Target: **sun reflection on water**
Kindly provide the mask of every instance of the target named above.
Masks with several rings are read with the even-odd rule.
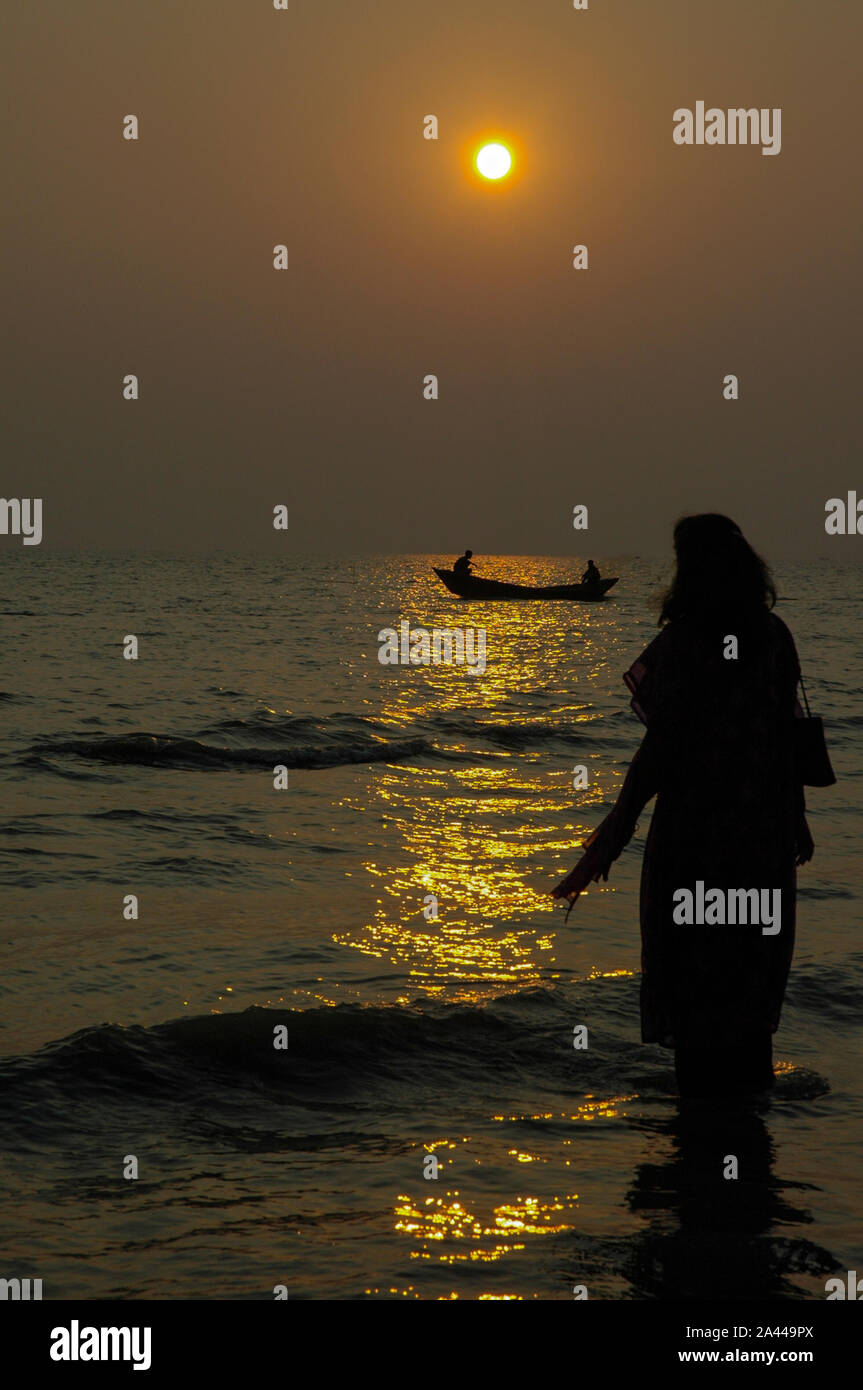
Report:
[[[376,766],[363,799],[357,795],[350,809],[364,817],[367,847],[362,866],[377,902],[368,920],[339,932],[338,943],[402,967],[415,994],[475,1003],[487,998],[489,984],[510,994],[556,979],[555,952],[560,919],[545,893],[551,876],[572,865],[580,843],[595,826],[602,807],[616,796],[623,773],[616,736],[598,712],[597,688],[617,686],[625,662],[615,654],[621,626],[611,606],[594,609],[542,604],[462,605],[418,583],[400,614],[414,626],[485,626],[489,667],[481,677],[446,665],[369,671],[380,699],[369,702],[375,718],[388,727],[420,732],[428,751],[405,762]],[[437,1137],[421,1145],[422,1155],[435,1154],[443,1182],[400,1193],[393,1205],[393,1226],[415,1266],[439,1270],[500,1266],[543,1240],[581,1227],[579,1192],[572,1190],[576,1127],[619,1122],[632,1095],[572,1097],[571,1108],[489,1115],[498,1140]],[[486,1169],[503,1191],[456,1183],[463,1164],[467,1172]],[[413,1283],[390,1293],[455,1300],[459,1291],[418,1291]],[[469,1296],[489,1301],[520,1299],[518,1292],[487,1289]],[[588,788],[573,788],[574,765],[588,767]],[[528,562],[513,578],[536,580]],[[630,974],[596,968],[593,976]],[[438,915],[422,912],[435,897]]]
[[[511,1202],[494,1206],[490,1218],[483,1219],[463,1204],[457,1191],[437,1196],[429,1196],[421,1204],[404,1194],[399,1196],[395,1210],[395,1230],[409,1236],[414,1244],[409,1258],[419,1260],[433,1260],[444,1265],[497,1262],[507,1254],[526,1248],[522,1237],[554,1234],[570,1229],[571,1222],[559,1220],[558,1214],[566,1212],[577,1203],[578,1195],[572,1194],[553,1200],[521,1195]],[[447,1248],[433,1251],[427,1247],[429,1242],[447,1242]]]
[[[377,765],[369,804],[352,806],[366,816],[371,832],[363,867],[377,892],[373,919],[334,935],[337,943],[403,967],[417,989],[433,997],[445,993],[454,1001],[478,999],[478,984],[527,988],[553,974],[558,923],[543,880],[575,855],[578,845],[596,825],[598,807],[616,792],[620,775],[603,744],[604,725],[594,705],[595,681],[610,679],[609,654],[619,625],[610,606],[543,604],[463,604],[432,591],[425,609],[400,613],[414,626],[485,626],[489,665],[481,676],[455,666],[387,667],[375,718],[384,724],[423,732],[431,751],[407,763]],[[573,791],[573,767],[577,762],[590,768],[588,789]],[[578,675],[573,684],[571,652],[574,643],[579,651]],[[522,560],[520,572],[537,567]]]

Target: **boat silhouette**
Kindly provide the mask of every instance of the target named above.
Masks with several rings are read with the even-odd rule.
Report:
[[[532,586],[487,579],[469,574],[456,574],[453,570],[433,567],[436,574],[450,592],[463,599],[522,599],[595,601],[603,599],[607,593],[618,581],[618,577],[604,578],[593,584],[576,583],[564,585]]]

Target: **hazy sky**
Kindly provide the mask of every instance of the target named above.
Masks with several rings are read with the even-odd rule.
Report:
[[[824,536],[824,501],[863,484],[859,460],[861,279],[860,68],[863,8],[856,0],[591,0],[585,13],[563,0],[293,0],[284,14],[265,0],[82,0],[16,6],[7,19],[5,223],[9,237],[2,495],[44,498],[45,546],[452,551],[603,554],[662,551],[680,511],[728,510],[767,554],[858,559],[863,539]],[[674,109],[713,106],[782,108],[782,153],[766,158],[757,147],[677,147],[672,139]],[[508,130],[520,148],[520,177],[502,187],[465,173],[465,150],[476,137]],[[571,531],[573,504],[589,505],[589,540]],[[290,506],[289,535],[272,533],[274,504]],[[573,244],[589,246],[590,270],[572,270]],[[141,399],[122,400],[125,374],[139,375]],[[722,400],[725,374],[739,375],[740,400]],[[422,399],[425,374],[439,376],[440,400]],[[289,270],[273,270],[274,244],[288,244]],[[124,115],[139,117],[139,141],[122,139]],[[425,115],[439,117],[439,140],[422,139]]]

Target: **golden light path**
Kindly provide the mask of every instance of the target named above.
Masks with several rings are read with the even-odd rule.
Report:
[[[543,983],[555,969],[555,940],[563,915],[543,893],[543,877],[575,861],[577,846],[597,822],[596,806],[616,791],[622,776],[586,738],[599,717],[587,694],[607,664],[608,617],[582,612],[574,630],[537,605],[514,612],[483,610],[495,659],[477,683],[458,668],[439,665],[412,671],[413,679],[392,683],[374,718],[395,728],[435,726],[447,751],[436,766],[405,763],[377,767],[371,801],[348,797],[342,805],[386,831],[371,838],[364,869],[378,889],[373,919],[333,935],[336,943],[406,968],[418,992],[454,1002],[487,1000],[490,985],[505,993]],[[582,690],[559,692],[549,713],[534,713],[521,695],[547,687],[550,669],[566,669],[564,647],[575,638],[580,643]],[[588,789],[572,794],[572,768],[576,749],[591,768]],[[440,614],[424,612],[423,621],[446,626],[454,621],[443,599]],[[574,747],[542,751],[550,732],[559,733]],[[424,918],[423,901],[432,893],[439,901],[437,921]],[[614,884],[590,891],[612,893]]]
[[[394,1229],[410,1241],[410,1259],[446,1266],[493,1264],[533,1243],[536,1239],[573,1229],[577,1224],[573,1216],[579,1204],[579,1193],[566,1191],[555,1197],[516,1193],[510,1201],[495,1204],[485,1216],[455,1189],[438,1196],[399,1194],[394,1211]],[[555,1117],[549,1113],[492,1117],[500,1122],[559,1119],[571,1125],[619,1118],[626,1113],[623,1107],[636,1097],[626,1094],[599,1100],[590,1096],[572,1113]],[[440,1154],[442,1163],[496,1161],[489,1151],[470,1159],[471,1140],[441,1138],[423,1146],[425,1151]],[[557,1140],[550,1151],[532,1153],[510,1148],[507,1157],[520,1164],[560,1162],[553,1153]],[[573,1137],[563,1140],[564,1147],[573,1145]],[[506,1297],[491,1293],[479,1296],[487,1298]]]
[[[588,611],[567,622],[537,606],[481,612],[495,659],[476,683],[455,667],[434,666],[411,672],[412,679],[392,682],[374,702],[375,719],[394,728],[430,728],[441,756],[377,767],[367,793],[352,793],[343,803],[370,826],[363,868],[377,891],[377,905],[370,918],[333,935],[334,942],[401,967],[413,982],[400,1002],[407,1004],[422,997],[477,1004],[556,979],[555,952],[561,917],[542,893],[544,876],[575,859],[575,847],[596,823],[598,806],[616,795],[623,774],[602,749],[602,729],[591,693],[611,662],[617,672],[612,616]],[[424,1182],[393,1196],[393,1225],[417,1269],[513,1268],[514,1273],[544,1238],[583,1228],[596,1214],[581,1212],[574,1171],[584,1177],[578,1130],[620,1122],[634,1096],[574,1096],[568,1113],[496,1113],[496,1105],[481,1117],[501,1135],[464,1133],[427,1139],[419,1151],[437,1155],[442,1180],[440,1194],[430,1195]],[[553,685],[556,671],[572,670],[566,648],[577,640],[581,658],[578,683],[570,690]],[[474,1177],[503,1165],[512,1174],[503,1194],[491,1195]],[[445,601],[416,615],[416,624],[450,626],[455,621]],[[572,762],[589,764],[588,789],[572,795]],[[495,1301],[521,1298],[516,1292],[473,1289],[469,1297]],[[525,1140],[524,1123],[558,1123],[562,1129]],[[430,893],[439,899],[438,919],[425,921],[422,901]],[[594,966],[588,978],[630,975],[632,971]],[[410,1283],[387,1292],[409,1298],[429,1296]],[[455,1288],[436,1297],[455,1300],[462,1296]]]

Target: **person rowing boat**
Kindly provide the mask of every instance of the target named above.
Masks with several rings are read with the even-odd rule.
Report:
[[[453,573],[457,575],[466,576],[470,575],[472,567],[471,565],[472,551],[468,549],[459,557],[455,561],[453,565]]]
[[[588,561],[588,566],[581,577],[581,584],[594,585],[600,582],[601,578],[600,571],[592,559]]]

